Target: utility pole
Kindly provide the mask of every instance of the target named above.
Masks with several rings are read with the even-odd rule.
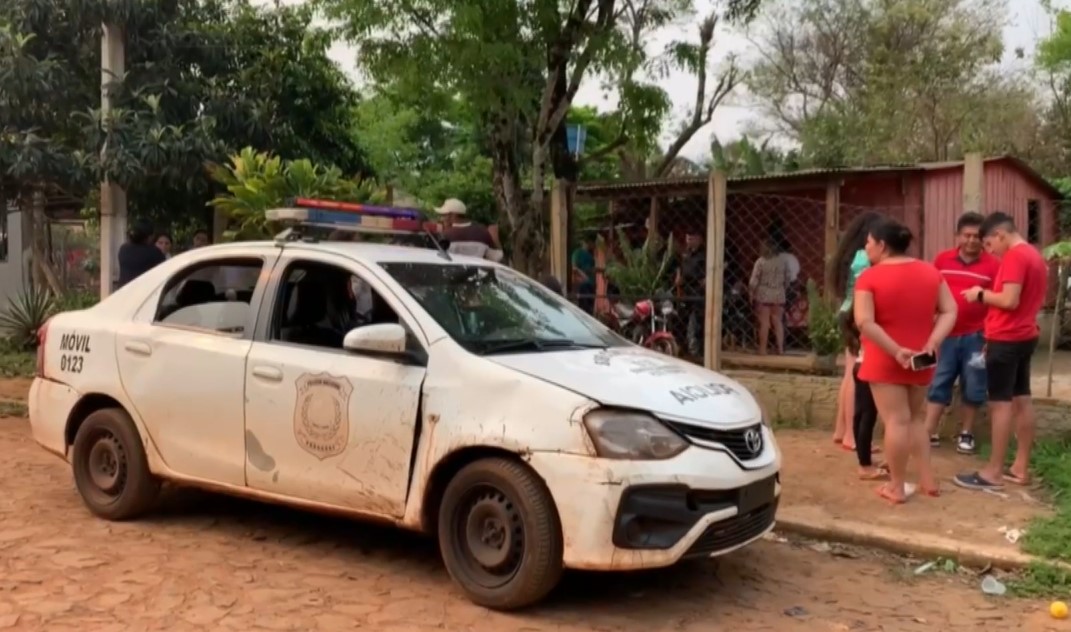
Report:
[[[106,178],[101,182],[100,199],[100,291],[102,300],[110,294],[117,278],[117,251],[126,232],[127,218],[127,200],[126,193],[117,183],[109,182]],[[108,125],[108,118],[113,104],[108,84],[122,79],[125,72],[125,48],[124,33],[120,25],[113,23],[104,23],[102,32],[101,85],[102,94],[101,113],[104,124]],[[102,161],[105,158],[109,149],[106,140],[101,150]]]

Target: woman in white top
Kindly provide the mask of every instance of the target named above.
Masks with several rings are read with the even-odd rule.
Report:
[[[768,346],[769,331],[772,324],[778,354],[784,354],[784,322],[783,318],[787,288],[790,282],[790,272],[786,261],[779,256],[773,244],[764,241],[761,250],[761,256],[755,263],[749,283],[758,318],[758,351],[760,355],[766,355]]]

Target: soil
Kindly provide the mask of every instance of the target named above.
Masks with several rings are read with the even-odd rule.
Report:
[[[1001,496],[954,487],[951,479],[956,473],[977,469],[981,463],[979,458],[955,454],[953,446],[946,441],[944,446],[931,452],[941,487],[941,495],[938,499],[918,494],[903,505],[891,506],[877,495],[878,482],[858,480],[856,455],[833,444],[830,433],[816,430],[777,430],[777,439],[783,454],[783,503],[812,515],[819,514],[831,517],[932,534],[968,542],[1012,548],[1018,547],[1007,540],[1000,528],[1024,530],[1033,517],[1050,513],[1040,490],[1006,486]]]
[[[982,596],[976,577],[937,574],[915,577],[908,563],[869,552],[794,545],[774,537],[720,560],[695,562],[662,571],[632,574],[567,574],[562,586],[541,607],[517,614],[492,613],[471,604],[458,593],[443,568],[433,542],[415,535],[187,490],[167,490],[156,515],[134,523],[111,523],[92,517],[81,504],[66,464],[34,444],[25,420],[0,420],[0,583],[0,629],[61,631],[194,630],[338,630],[362,628],[383,631],[615,631],[740,629],[749,631],[812,630],[974,631],[980,629],[1069,630],[1048,618],[1045,603]],[[859,510],[876,508],[867,494]],[[848,464],[846,457],[821,461]],[[931,512],[945,504],[927,503]]]

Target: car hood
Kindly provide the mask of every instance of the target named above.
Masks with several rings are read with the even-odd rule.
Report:
[[[488,356],[487,360],[581,394],[602,404],[648,411],[657,415],[713,426],[736,426],[761,419],[761,409],[749,391],[735,380],[686,361],[635,346],[604,349],[575,350]]]

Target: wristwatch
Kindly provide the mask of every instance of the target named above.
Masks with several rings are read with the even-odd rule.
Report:
[[[977,295],[977,302],[980,303],[984,303],[984,294],[985,290],[983,289],[979,289]]]

